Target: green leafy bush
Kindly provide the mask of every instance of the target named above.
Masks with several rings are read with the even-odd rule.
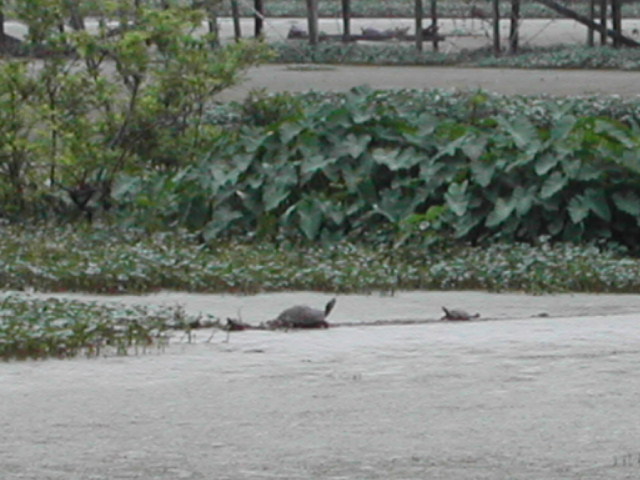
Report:
[[[205,113],[218,93],[236,82],[243,71],[269,57],[268,47],[260,42],[245,42],[219,47],[214,35],[197,33],[207,15],[203,9],[166,4],[167,9],[144,3],[100,2],[92,6],[99,22],[97,33],[85,30],[82,16],[76,18],[75,28],[62,31],[57,27],[72,13],[81,15],[77,2],[48,0],[33,2],[18,2],[15,13],[29,28],[26,53],[46,53],[40,58],[3,59],[0,70],[0,215],[13,218],[28,215],[42,217],[58,213],[91,219],[94,212],[109,209],[114,178],[124,172],[132,174],[148,170],[170,172],[202,156],[223,132],[203,122]]]
[[[189,329],[192,322],[201,320],[187,316],[180,307],[154,310],[146,307],[102,304],[52,298],[41,299],[15,295],[0,297],[0,359],[15,359],[57,357],[71,357],[82,354],[90,357],[111,354],[125,355],[131,351],[138,352],[153,348],[161,348],[169,342],[169,329]]]
[[[429,225],[421,230],[408,231],[434,241],[449,238],[478,242],[489,239],[533,241],[544,234],[554,240],[581,242],[607,239],[636,249],[640,231],[640,139],[636,110],[624,122],[583,113],[586,107],[576,100],[570,102],[507,100],[480,92],[459,96],[444,93],[386,92],[361,89],[319,100],[305,102],[303,113],[284,114],[270,124],[241,125],[210,152],[208,158],[170,178],[157,175],[121,190],[119,198],[127,212],[135,211],[135,199],[151,197],[153,191],[164,191],[172,201],[154,205],[154,211],[165,223],[184,224],[199,229],[206,240],[221,236],[242,235],[251,232],[261,238],[296,237],[333,241],[347,237],[392,240],[407,234],[407,225]],[[149,213],[149,208],[141,208],[134,223]],[[157,182],[168,182],[157,190]]]
[[[495,291],[560,292],[640,292],[640,261],[606,245],[574,245],[570,243],[552,243],[543,237],[532,244],[500,242],[487,246],[440,244],[426,247],[421,242],[408,239],[395,245],[340,241],[329,244],[276,242],[240,239],[202,244],[195,235],[180,231],[147,233],[142,231],[96,228],[56,228],[41,226],[25,228],[6,227],[0,237],[0,289],[52,291],[78,291],[108,293],[141,293],[165,289],[198,292],[228,292],[245,293],[286,290],[319,290],[339,292],[392,292],[399,289],[478,289]],[[166,310],[165,314],[173,319],[173,310]]]
[[[506,54],[496,57],[490,47],[484,47],[444,53],[427,50],[419,52],[411,42],[384,44],[348,44],[324,42],[312,47],[306,42],[276,42],[271,45],[276,53],[274,61],[280,63],[307,64],[311,63],[334,64],[395,65],[463,66],[525,68],[601,69],[640,70],[640,50],[636,48],[589,47],[578,45],[554,45],[550,47],[522,47],[517,54]]]

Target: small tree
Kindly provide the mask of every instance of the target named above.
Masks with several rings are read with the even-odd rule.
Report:
[[[70,204],[88,216],[99,206],[107,208],[111,202],[111,190],[116,177],[124,172],[141,176],[158,169],[173,169],[193,161],[217,135],[203,120],[217,93],[236,83],[245,69],[266,59],[270,53],[264,44],[251,41],[212,49],[213,36],[195,34],[207,16],[203,9],[166,5],[162,8],[149,7],[140,3],[107,2],[96,7],[100,26],[97,33],[84,30],[77,1],[67,0],[37,0],[27,9],[23,4],[17,11],[20,19],[28,25],[30,42],[48,52],[37,69],[31,61],[11,61],[8,65],[23,65],[0,72],[0,102],[11,102],[11,108],[0,113],[5,117],[0,132],[14,125],[10,137],[0,137],[0,169],[10,169],[9,181],[0,180],[0,196],[17,199],[25,206],[24,185],[29,183],[32,194]],[[76,16],[74,29],[69,32],[57,27],[71,13]],[[110,29],[109,25],[125,20],[125,28]]]

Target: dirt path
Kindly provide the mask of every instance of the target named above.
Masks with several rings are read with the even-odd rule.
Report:
[[[597,95],[617,95],[629,97],[640,95],[640,72],[607,71],[601,70],[528,70],[442,67],[384,67],[362,66],[338,66],[314,70],[301,70],[294,66],[278,65],[266,65],[250,70],[244,82],[220,95],[219,100],[241,100],[253,89],[265,89],[271,92],[296,91],[345,91],[358,85],[367,85],[377,89],[394,89],[405,88],[428,89],[435,88],[471,90],[480,88],[489,91],[505,94],[544,94],[556,96]]]
[[[501,319],[521,317],[510,321],[489,320],[467,323],[431,323],[422,325],[336,328],[321,331],[283,332],[250,331],[234,333],[227,344],[220,333],[207,343],[203,332],[195,345],[175,342],[166,351],[128,357],[0,364],[0,468],[2,480],[167,480],[344,479],[569,480],[634,479],[639,477],[640,429],[636,420],[640,382],[634,381],[640,360],[640,296],[582,295],[550,296],[492,295],[475,292],[403,292],[394,297],[339,296],[334,322],[364,318],[412,318],[437,315],[441,302],[472,308]],[[290,293],[247,297],[164,294],[136,298],[140,303],[171,304],[181,300],[190,311],[234,312],[243,304],[245,316],[270,316],[292,302],[322,303],[328,297],[314,293]],[[573,317],[523,318],[542,310],[553,315],[581,314]],[[133,303],[134,296],[117,299]],[[619,315],[597,316],[604,311]]]

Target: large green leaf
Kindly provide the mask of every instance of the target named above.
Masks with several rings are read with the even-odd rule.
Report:
[[[304,130],[303,126],[297,123],[291,122],[287,122],[280,125],[279,129],[280,139],[284,144],[288,144],[295,138]]]
[[[205,241],[211,240],[215,238],[224,231],[235,221],[243,217],[242,213],[227,206],[222,206],[215,209],[212,220],[207,223],[202,230],[202,234]]]
[[[577,195],[571,199],[568,205],[568,211],[571,219],[574,224],[579,224],[587,217],[589,213],[589,209],[584,199],[584,195]]]
[[[546,152],[538,157],[535,163],[534,168],[536,173],[540,176],[544,175],[558,164],[561,158],[556,154],[551,152]]]
[[[514,190],[512,198],[514,203],[517,214],[522,217],[526,215],[530,212],[533,205],[536,199],[537,186],[533,185],[527,188],[524,188],[520,186],[516,187]]]
[[[489,186],[495,174],[496,167],[495,162],[489,161],[483,161],[479,160],[471,163],[471,171],[473,175],[473,178],[477,184],[484,188]]]
[[[515,208],[516,204],[513,197],[508,200],[502,198],[498,198],[494,206],[494,208],[487,217],[485,224],[487,227],[492,228],[497,226],[503,223],[506,219],[510,217]]]
[[[607,201],[605,193],[603,189],[589,188],[585,191],[584,200],[586,206],[600,218],[608,222],[611,220],[611,211]]]
[[[461,149],[465,154],[473,163],[478,162],[481,156],[485,153],[487,146],[488,141],[486,136],[476,135],[468,135],[465,142],[462,144]]]
[[[355,159],[359,158],[367,150],[372,139],[371,135],[357,135],[350,133],[337,144],[334,154],[336,157],[347,155]]]
[[[313,240],[318,236],[323,220],[323,213],[319,204],[310,198],[306,198],[297,203],[296,209],[300,222],[300,228],[307,239]]]
[[[628,128],[621,123],[611,120],[607,120],[600,118],[596,118],[594,126],[594,131],[602,135],[606,135],[625,146],[627,148],[633,148],[638,146],[637,143],[632,140],[629,135]]]
[[[304,176],[308,176],[312,175],[316,172],[324,169],[335,162],[335,158],[327,157],[321,154],[316,154],[305,158],[301,161],[300,168],[301,174]]]
[[[612,195],[612,198],[617,208],[624,212],[636,217],[640,217],[640,197],[636,192],[630,191],[625,191],[623,192],[617,192]]]
[[[463,216],[467,211],[469,203],[469,197],[467,194],[468,180],[461,183],[451,183],[445,196],[445,199],[450,209],[458,216]]]
[[[527,151],[536,151],[540,149],[541,145],[537,128],[532,124],[530,120],[523,116],[519,117],[507,119],[500,117],[499,122],[504,130],[509,134],[515,144],[520,150]]]
[[[438,153],[435,155],[434,160],[441,160],[443,157],[452,156],[467,142],[468,138],[464,135],[452,140],[441,146],[440,147]]]
[[[547,177],[547,178],[543,184],[540,193],[540,197],[543,199],[550,198],[558,192],[562,190],[568,183],[568,179],[560,172],[556,172]]]
[[[577,122],[577,120],[575,116],[568,114],[564,115],[560,115],[552,125],[550,131],[550,141],[553,143],[566,139],[570,134],[573,130]]]
[[[266,182],[263,192],[262,197],[264,205],[264,211],[267,212],[274,210],[291,194],[291,189],[297,182],[297,178],[295,168],[291,167],[279,169],[275,177]]]
[[[374,209],[385,217],[391,222],[396,224],[403,220],[413,213],[419,200],[408,195],[404,195],[400,189],[387,189],[380,192],[380,202],[374,205]]]
[[[412,146],[401,150],[398,148],[377,148],[373,150],[372,155],[373,160],[378,164],[387,166],[390,170],[395,171],[402,169],[408,169],[419,163],[420,157],[417,151]]]
[[[463,238],[467,235],[476,227],[481,224],[484,218],[482,215],[476,215],[470,214],[457,217],[453,224],[455,232],[454,235],[457,238]]]

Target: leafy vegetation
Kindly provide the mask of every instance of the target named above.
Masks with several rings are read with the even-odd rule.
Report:
[[[178,329],[189,331],[193,322],[201,322],[200,318],[188,317],[180,307],[153,310],[148,307],[101,304],[52,298],[40,299],[16,295],[0,297],[0,360],[55,357],[63,358],[84,355],[91,357],[109,354],[125,355],[130,352],[141,352],[154,348],[164,348],[169,342],[169,330]]]
[[[261,239],[283,238],[332,241],[348,238],[401,241],[408,225],[428,225],[418,233],[425,242],[460,240],[476,243],[491,240],[532,242],[544,234],[555,240],[579,242],[607,240],[635,249],[640,233],[640,133],[636,109],[622,121],[583,113],[590,108],[580,101],[561,102],[493,97],[481,92],[467,94],[371,91],[363,88],[325,98],[312,94],[313,101],[289,101],[289,97],[274,97],[270,103],[263,101],[259,118],[270,118],[270,124],[238,125],[234,133],[227,122],[228,138],[211,151],[208,157],[173,175],[151,174],[143,181],[138,178],[123,178],[115,198],[136,226],[152,218],[164,225],[177,224],[201,231],[204,240],[250,233]],[[253,117],[257,103],[248,106]],[[290,102],[290,112],[282,107]],[[157,199],[151,208],[149,198]]]
[[[311,63],[334,64],[360,64],[383,65],[420,65],[498,67],[523,68],[607,69],[630,70],[640,70],[640,49],[615,49],[611,47],[590,47],[578,45],[555,45],[551,47],[537,47],[521,48],[517,55],[506,54],[498,57],[494,56],[490,48],[483,48],[444,53],[427,50],[419,53],[412,44],[379,44],[375,45],[359,44],[323,43],[313,47],[303,42],[283,42],[271,44],[276,53],[275,62],[303,64]]]
[[[478,66],[525,68],[607,69],[640,71],[640,50],[636,48],[620,49],[605,46],[597,47],[592,47],[572,45],[557,45],[552,47],[524,49],[515,56],[491,57],[487,56],[474,62]]]
[[[203,123],[203,118],[215,95],[236,82],[243,70],[269,57],[267,46],[260,43],[241,43],[218,47],[213,34],[196,34],[207,14],[201,9],[175,7],[163,9],[111,2],[97,3],[99,27],[93,34],[82,28],[82,19],[77,19],[76,29],[60,31],[69,7],[78,3],[53,0],[46,2],[20,2],[16,14],[30,28],[26,50],[42,54],[42,59],[25,58],[4,60],[0,66],[0,216],[42,215],[43,203],[52,209],[90,218],[93,212],[90,203],[106,210],[110,208],[110,194],[115,177],[123,172],[134,173],[143,170],[166,170],[202,156],[223,132]]]
[[[526,291],[534,293],[570,291],[595,292],[640,292],[640,260],[624,256],[624,252],[603,246],[562,243],[553,244],[542,237],[534,245],[519,243],[500,243],[479,247],[452,244],[427,247],[406,241],[403,245],[367,244],[342,241],[329,244],[258,242],[254,240],[217,242],[205,246],[193,235],[182,232],[148,233],[97,228],[29,228],[5,227],[0,238],[0,289],[55,291],[79,291],[104,293],[145,292],[167,289],[197,292],[226,292],[249,293],[286,290],[322,290],[340,292],[392,292],[399,289],[479,289],[495,291]]]

